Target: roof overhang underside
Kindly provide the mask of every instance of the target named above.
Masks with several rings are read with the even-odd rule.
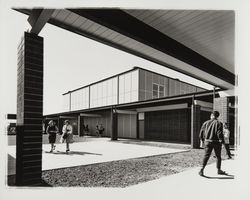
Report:
[[[223,89],[233,89],[235,84],[234,63],[234,11],[212,11],[190,10],[135,10],[113,9],[54,9],[53,12],[40,12],[47,9],[15,9],[15,10],[28,15],[30,19],[34,16],[34,10],[39,10],[39,13],[48,13],[46,17],[47,22],[54,25],[72,32],[105,44],[148,60],[161,65],[172,69]]]

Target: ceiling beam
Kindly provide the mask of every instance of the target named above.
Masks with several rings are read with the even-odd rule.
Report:
[[[196,68],[212,75],[230,84],[235,85],[235,75],[222,67],[196,52],[175,40],[171,38],[150,26],[146,24],[134,17],[119,9],[67,9],[72,12],[102,25],[117,32],[140,42],[173,57],[182,61]],[[186,74],[190,75],[190,72],[186,72]],[[198,74],[192,74],[197,77]],[[175,70],[179,71],[178,69]]]
[[[34,34],[38,35],[44,26],[50,18],[54,11],[54,9],[32,9],[32,11],[30,15],[29,16],[28,21],[32,28],[31,27],[30,33],[34,33]]]

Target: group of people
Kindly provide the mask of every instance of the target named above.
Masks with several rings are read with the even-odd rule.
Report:
[[[99,137],[101,137],[105,129],[104,128],[102,124],[98,125],[97,123],[96,128],[96,135]]]
[[[80,137],[85,136],[83,135],[88,135],[89,131],[88,124],[87,125],[83,124],[83,130],[84,131],[80,132]]]
[[[205,153],[202,162],[202,166],[199,172],[199,175],[204,176],[204,170],[210,157],[213,150],[214,150],[217,161],[216,160],[217,173],[222,175],[227,173],[221,169],[221,153],[222,145],[224,145],[227,153],[228,159],[232,159],[229,146],[229,142],[230,134],[227,123],[223,123],[218,120],[220,113],[217,111],[213,111],[210,116],[210,120],[204,122],[201,128],[200,132],[199,137],[201,141],[204,145]],[[60,140],[62,143],[66,142],[66,153],[70,152],[69,144],[73,142],[73,136],[72,127],[70,124],[69,120],[65,120],[64,125],[62,129],[62,135]],[[56,145],[55,147],[56,136],[59,132],[58,128],[53,120],[50,120],[47,127],[46,132],[49,136],[49,143],[51,144],[51,148],[50,152],[54,152]],[[99,137],[104,133],[104,128],[102,124],[96,126],[96,133]]]
[[[71,143],[73,143],[73,129],[71,125],[69,120],[65,120],[64,123],[62,130],[62,134],[60,140],[61,143],[66,143],[66,152],[67,154],[70,150],[69,145]],[[56,138],[57,134],[59,134],[59,130],[56,124],[53,120],[50,120],[46,129],[46,133],[48,134],[49,143],[51,144],[51,149],[52,150],[48,151],[52,153],[55,149],[56,145],[55,146]],[[104,128],[102,124],[98,125],[96,125],[96,132],[97,136],[101,137],[105,129]],[[84,126],[84,131],[85,133],[89,132],[89,130],[88,125]],[[82,136],[84,135],[79,135]]]
[[[230,150],[229,145],[230,132],[229,132],[227,123],[223,123],[218,120],[218,118],[220,114],[218,111],[213,111],[210,116],[210,120],[204,122],[201,128],[199,137],[202,142],[204,145],[205,152],[202,163],[202,166],[199,172],[199,176],[204,176],[204,170],[210,157],[213,150],[214,150],[217,161],[216,160],[217,174],[221,175],[225,175],[227,174],[225,171],[221,170],[221,153],[222,145],[224,145],[227,152],[228,159],[232,159]]]
[[[62,134],[60,140],[63,144],[65,141],[66,145],[66,153],[68,153],[70,151],[69,146],[70,143],[73,143],[73,129],[71,125],[70,124],[69,120],[65,120],[64,123],[62,130]],[[50,120],[47,127],[46,132],[49,136],[48,138],[49,140],[50,145],[51,143],[51,148],[50,152],[52,152],[54,151],[56,146],[55,147],[56,137],[59,132],[59,130],[56,124],[53,120]]]

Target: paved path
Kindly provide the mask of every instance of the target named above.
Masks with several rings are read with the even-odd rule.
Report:
[[[145,195],[149,199],[155,197],[155,194],[160,194],[159,199],[173,199],[193,199],[208,200],[215,199],[213,200],[226,199],[236,199],[240,196],[237,192],[237,186],[240,187],[237,183],[237,180],[233,178],[236,173],[235,160],[227,160],[222,163],[223,170],[227,171],[228,175],[217,175],[216,171],[216,167],[215,163],[208,165],[205,170],[205,178],[198,175],[199,168],[195,168],[185,171],[181,173],[175,174],[151,181],[143,183],[133,186],[126,188],[128,193],[141,194]]]
[[[106,138],[101,138],[91,142],[82,142],[74,143],[70,145],[71,152],[66,155],[65,148],[65,144],[57,144],[54,153],[49,153],[50,148],[50,144],[43,144],[42,166],[42,170],[70,167],[82,165],[87,165],[97,163],[128,159],[135,158],[151,156],[186,151],[183,149],[176,149],[151,146],[143,145],[130,144],[126,144],[118,142],[113,142]],[[12,159],[12,161],[15,157],[15,146],[8,146],[8,152]],[[9,175],[15,173],[14,165],[10,163]]]
[[[237,178],[237,169],[235,160],[226,160],[222,162],[222,169],[228,172],[228,176],[216,174],[216,170],[215,163],[207,166],[205,170],[206,177],[200,177],[198,174],[199,168],[193,168],[177,174],[175,174],[158,179],[124,188],[83,188],[77,189],[67,188],[63,189],[63,193],[64,199],[71,197],[76,194],[80,194],[86,197],[93,199],[107,198],[108,199],[134,199],[135,197],[138,199],[162,199],[181,200],[186,199],[198,200],[225,199],[229,200],[234,199],[248,199],[241,197],[242,193],[239,191],[242,185]],[[133,158],[163,154],[184,151],[183,149],[174,149],[131,144],[112,142],[102,138],[99,141],[74,143],[71,147],[72,152],[68,155],[64,154],[65,144],[58,144],[57,147],[58,152],[53,154],[44,152],[49,150],[49,145],[43,145],[44,150],[43,155],[43,170],[48,169],[90,164],[115,160]],[[46,190],[46,193],[41,192],[40,195],[45,199],[53,195],[52,190]],[[15,157],[14,152],[14,146],[9,146],[9,154]],[[60,193],[60,188],[56,190]]]

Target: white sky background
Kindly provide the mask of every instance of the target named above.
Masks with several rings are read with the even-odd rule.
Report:
[[[66,92],[116,74],[130,69],[134,66],[137,66],[161,73],[174,78],[179,78],[179,79],[208,89],[212,89],[212,86],[167,68],[146,60],[100,43],[49,24],[47,23],[39,35],[44,37],[44,114],[62,112],[62,94]],[[30,28],[30,27],[27,21],[28,16],[13,10],[10,9],[4,10],[5,22],[4,30],[7,36],[6,45],[5,49],[9,56],[5,58],[7,66],[4,69],[3,86],[6,93],[5,98],[5,113],[16,113],[16,90],[17,84],[16,80],[17,74],[17,46],[24,31]]]
[[[40,34],[45,40],[45,58],[44,68],[45,72],[44,99],[44,113],[61,111],[61,94],[67,91],[112,75],[131,68],[136,65],[154,70],[156,65],[125,53],[121,53],[117,50],[89,41],[89,40],[58,28],[47,25]],[[22,6],[23,4],[27,5],[27,1],[0,0],[0,112],[1,133],[0,138],[1,154],[0,177],[0,199],[37,199],[57,198],[64,199],[74,198],[79,199],[91,197],[87,199],[124,199],[133,198],[137,195],[144,199],[148,199],[147,196],[141,196],[141,193],[135,194],[131,194],[127,192],[122,193],[122,195],[117,192],[110,193],[108,189],[95,191],[79,188],[72,189],[70,188],[51,188],[51,190],[40,189],[28,190],[23,189],[15,190],[6,188],[3,182],[5,179],[3,156],[7,155],[5,139],[2,134],[2,127],[5,113],[16,113],[16,97],[17,45],[20,40],[23,31],[28,29],[27,16],[11,10],[9,8],[11,4]],[[240,128],[240,144],[237,151],[237,158],[235,164],[237,168],[237,178],[234,180],[239,183],[237,188],[228,188],[235,190],[238,198],[243,200],[250,199],[250,195],[249,188],[250,184],[249,171],[250,167],[249,144],[249,115],[250,111],[249,102],[249,82],[250,78],[249,74],[250,58],[250,31],[249,27],[250,11],[250,0],[212,0],[208,1],[194,0],[159,0],[155,1],[149,0],[129,1],[107,0],[105,6],[139,7],[161,8],[190,9],[223,9],[236,10],[236,30],[235,53],[236,74],[238,74],[239,85],[237,89],[238,99],[238,125]],[[81,5],[85,2],[84,6],[102,6],[104,1],[90,0],[92,1],[81,1],[75,0],[74,6]],[[53,0],[33,1],[29,0],[29,5],[52,6],[58,5]],[[68,1],[60,0],[60,6],[68,7],[72,5],[72,1]],[[166,199],[166,195],[157,194],[157,199]],[[217,199],[223,199],[223,194],[227,191],[222,191],[221,196]],[[187,79],[173,75],[175,77],[187,81]],[[157,67],[158,72],[163,67]],[[187,196],[183,193],[183,199]],[[199,196],[196,199],[204,198]],[[71,78],[67,81],[67,77]]]

